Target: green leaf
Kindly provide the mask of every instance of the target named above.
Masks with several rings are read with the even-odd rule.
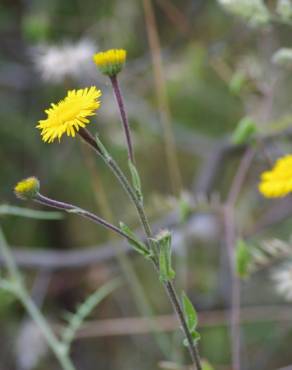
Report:
[[[120,229],[129,237],[128,240],[129,244],[134,247],[135,250],[139,253],[148,258],[152,255],[145,244],[138,239],[134,233],[127,225],[122,222],[120,222]]]
[[[3,204],[1,205],[0,206],[0,215],[4,215],[15,216],[30,218],[34,219],[53,220],[61,219],[63,218],[63,214],[61,212],[43,211],[20,207],[15,206],[11,206],[7,204]]]
[[[85,301],[78,306],[76,313],[72,314],[67,314],[68,321],[69,321],[68,325],[65,329],[62,334],[62,343],[68,351],[70,345],[74,338],[77,331],[88,316],[98,304],[118,287],[120,286],[120,282],[118,279],[114,279],[105,284],[101,287],[97,289],[94,293],[88,296]]]
[[[257,127],[255,122],[254,121],[254,120],[249,117],[243,117],[239,122],[231,137],[231,142],[236,145],[239,145],[248,143],[257,131]]]
[[[187,322],[188,329],[192,332],[196,329],[198,323],[198,319],[196,311],[192,303],[188,297],[185,292],[182,292],[182,301],[183,309]]]
[[[130,159],[128,162],[128,163],[132,178],[132,183],[136,192],[137,195],[140,201],[143,202],[143,197],[142,193],[141,180],[138,172],[136,167]]]
[[[141,191],[141,182],[140,177],[139,175],[136,167],[130,159],[128,162],[130,171],[132,176],[132,178],[133,186],[140,191]]]
[[[240,239],[236,241],[235,257],[236,273],[240,278],[244,278],[248,277],[252,260],[252,254],[248,245],[241,239]]]
[[[106,160],[108,162],[112,159],[109,153],[106,148],[103,144],[99,138],[99,137],[98,133],[95,137],[96,142],[101,153],[105,161]]]
[[[175,272],[172,267],[171,258],[171,235],[169,231],[167,230],[163,230],[154,240],[154,241],[158,247],[159,251],[159,265],[160,279],[162,282],[166,282],[172,280],[175,276]]]

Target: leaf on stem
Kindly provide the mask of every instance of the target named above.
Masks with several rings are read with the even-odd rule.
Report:
[[[201,337],[200,333],[196,330],[198,323],[198,318],[197,313],[192,303],[184,291],[182,293],[182,303],[184,314],[184,315],[186,319],[187,326],[191,334],[194,345],[195,344],[201,339]],[[186,346],[190,345],[186,337],[182,343]]]
[[[192,303],[184,291],[182,293],[182,301],[183,309],[187,322],[188,329],[192,332],[196,329],[198,323],[198,319],[196,311]]]
[[[132,178],[132,183],[139,199],[139,201],[143,202],[143,197],[142,193],[141,180],[138,172],[136,167],[130,159],[128,162],[128,163]]]
[[[109,161],[111,160],[111,157],[109,153],[99,138],[99,135],[96,135],[95,138],[97,144],[101,152],[101,153],[106,160]]]
[[[151,253],[148,249],[146,245],[137,238],[135,234],[127,225],[122,222],[120,222],[120,229],[129,237],[128,240],[129,244],[134,247],[135,250],[142,255],[147,258],[151,257]]]
[[[159,265],[160,279],[162,282],[166,282],[174,279],[175,275],[175,272],[172,267],[171,256],[171,233],[167,230],[163,230],[163,231],[159,233],[157,237],[153,240],[157,246],[159,251]]]

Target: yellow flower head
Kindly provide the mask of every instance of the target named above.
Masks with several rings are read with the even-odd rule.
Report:
[[[101,91],[94,86],[83,89],[68,91],[67,96],[56,104],[52,103],[50,108],[46,110],[47,116],[46,120],[40,120],[37,126],[41,131],[42,140],[49,143],[53,142],[56,138],[60,139],[65,132],[69,136],[75,137],[76,132],[82,127],[84,127],[89,123],[89,119],[87,117],[94,115],[94,111],[98,109],[100,105],[99,97],[101,96]]]
[[[262,173],[261,177],[261,181],[259,185],[259,190],[265,197],[270,198],[283,197],[292,192],[292,155],[285,155],[277,160],[272,170],[268,171]]]
[[[94,55],[93,59],[96,65],[98,66],[102,73],[111,77],[115,76],[116,75],[121,71],[126,60],[126,50],[122,49],[111,49],[109,50],[104,52],[100,52]]]
[[[17,197],[25,200],[32,199],[36,196],[39,191],[40,186],[39,181],[36,177],[30,177],[25,179],[18,182],[14,188],[14,191]]]

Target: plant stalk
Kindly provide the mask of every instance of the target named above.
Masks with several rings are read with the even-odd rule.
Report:
[[[122,230],[106,221],[94,214],[88,211],[70,204],[52,199],[42,195],[39,192],[34,200],[37,202],[47,206],[55,208],[61,210],[74,213],[86,218],[87,218],[96,223],[103,226],[108,229],[114,232],[127,239],[127,240],[131,240],[134,241],[131,237],[122,231]]]
[[[30,315],[33,320],[38,326],[55,355],[64,370],[75,370],[75,368],[71,361],[67,355],[62,343],[58,340],[46,321],[41,313],[38,308],[31,299],[24,288],[22,286],[17,293],[17,295],[25,308]]]
[[[131,134],[129,123],[125,107],[123,96],[120,88],[119,83],[117,76],[117,75],[110,77],[114,93],[120,113],[120,115],[126,139],[128,151],[128,156],[132,163],[135,163],[133,147],[132,143]]]
[[[12,280],[9,291],[17,296],[30,315],[32,319],[38,326],[46,340],[49,346],[55,355],[64,370],[75,370],[74,366],[67,354],[63,349],[62,344],[57,338],[51,329],[49,325],[37,306],[36,305],[31,298],[22,282],[22,278],[20,273],[14,260],[2,231],[0,227],[0,250],[3,256],[7,269]]]
[[[157,251],[151,241],[153,234],[144,209],[143,204],[141,204],[128,180],[118,165],[109,155],[104,153],[105,148],[100,148],[93,138],[87,140],[88,136],[92,136],[86,129],[82,129],[78,132],[82,138],[100,155],[113,173],[117,178],[136,207],[140,220],[148,240],[148,248],[151,249],[155,257],[153,261],[156,269],[159,270]],[[199,353],[197,347],[193,342],[191,334],[186,323],[185,316],[183,312],[174,287],[170,281],[164,284],[165,289],[182,326],[182,329],[189,345],[188,346],[191,358],[197,370],[201,370],[202,368]]]
[[[164,286],[171,302],[175,312],[176,312],[179,321],[182,327],[184,334],[187,339],[188,343],[188,349],[193,362],[195,365],[197,370],[201,370],[202,368],[199,352],[197,346],[198,345],[194,345],[192,337],[187,325],[185,317],[173,283],[169,280],[168,282],[164,284]]]

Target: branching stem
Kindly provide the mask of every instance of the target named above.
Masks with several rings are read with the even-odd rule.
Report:
[[[159,271],[159,267],[157,255],[157,251],[154,247],[154,243],[151,242],[153,235],[150,225],[143,206],[137,197],[135,192],[118,164],[109,156],[104,147],[99,147],[97,143],[88,131],[82,128],[79,132],[80,136],[96,151],[98,155],[102,157],[105,162],[124,188],[130,199],[134,204],[136,208],[148,241],[148,246],[156,257],[153,261],[156,269]],[[185,317],[174,286],[169,280],[163,285],[166,291],[174,309],[177,315],[183,331],[188,343],[188,347],[192,361],[193,361],[196,370],[201,370],[202,368],[198,349],[194,343],[189,329],[187,325]]]

